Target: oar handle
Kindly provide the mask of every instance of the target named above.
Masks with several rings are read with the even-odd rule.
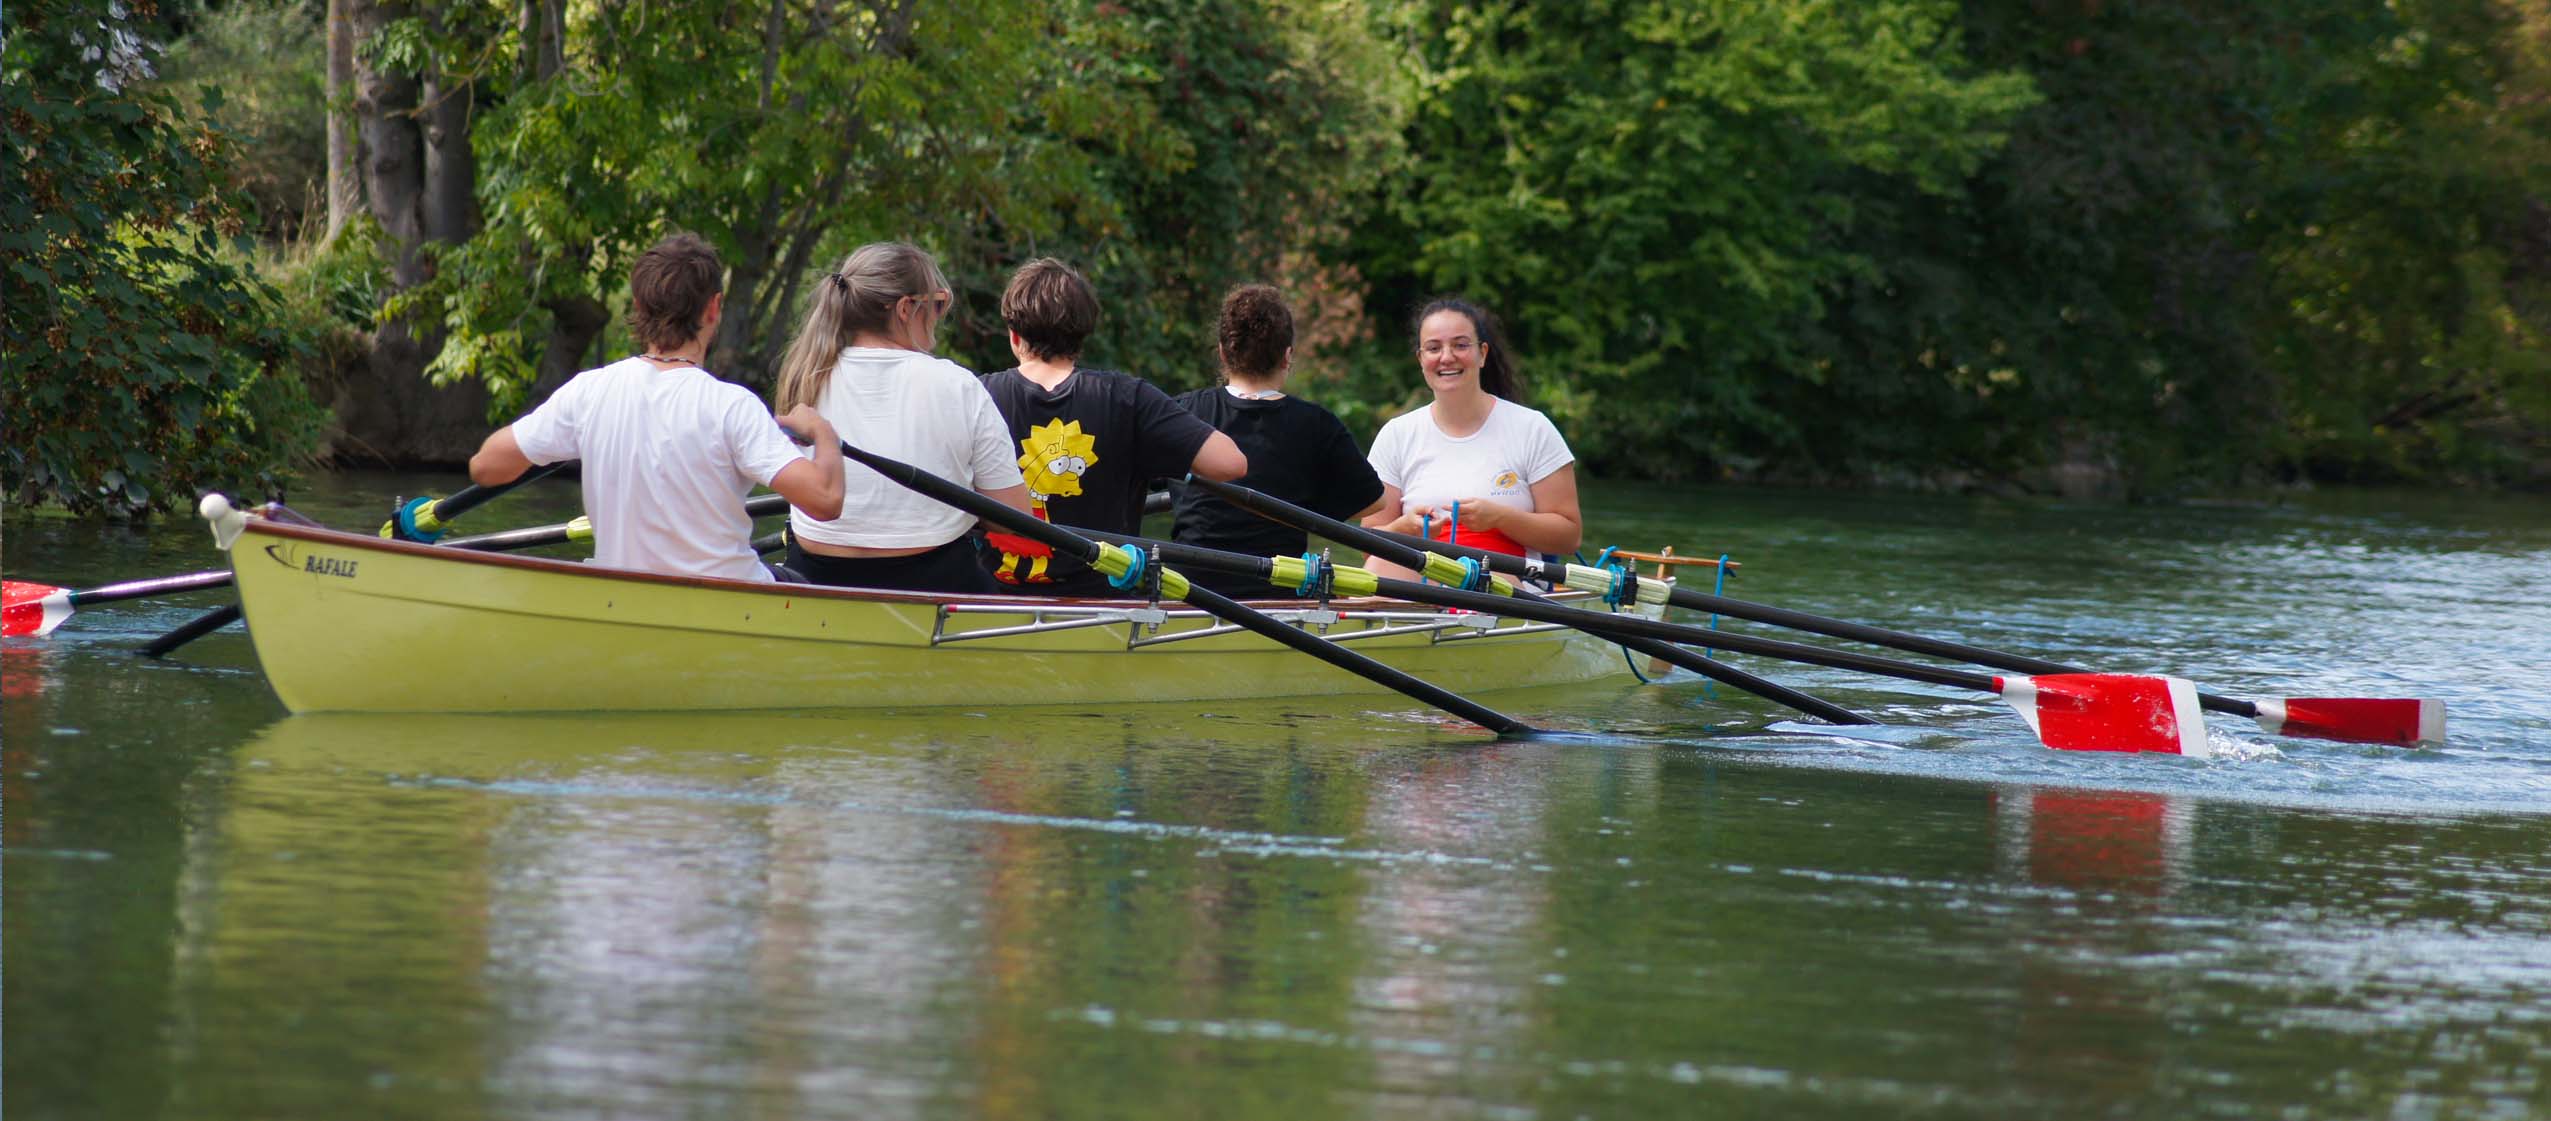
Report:
[[[575,461],[561,461],[551,464],[534,466],[512,481],[493,485],[472,484],[441,499],[418,498],[401,503],[379,533],[383,537],[429,544],[436,543],[450,523],[459,516],[516,488],[559,472]]]

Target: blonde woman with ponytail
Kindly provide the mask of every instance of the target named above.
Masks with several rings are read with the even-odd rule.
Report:
[[[1029,502],[1002,417],[972,372],[932,354],[938,327],[953,298],[933,258],[912,244],[894,242],[863,245],[817,283],[805,322],[783,360],[775,392],[779,412],[808,404],[853,445],[909,463],[1022,510]],[[825,521],[792,509],[786,566],[812,583],[971,595],[1001,591],[977,561],[968,535],[975,519],[862,468],[847,472],[841,516]]]

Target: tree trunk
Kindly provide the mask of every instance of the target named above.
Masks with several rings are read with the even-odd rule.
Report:
[[[422,130],[423,178],[419,204],[422,231],[426,239],[452,245],[466,240],[478,230],[475,202],[475,165],[470,143],[470,125],[476,89],[472,83],[435,76],[425,81]]]
[[[326,65],[325,70],[327,235],[333,238],[362,204],[361,175],[351,99],[354,92],[354,34],[348,9],[349,0],[328,0],[325,28]]]
[[[356,59],[356,112],[364,156],[361,167],[364,192],[372,213],[394,244],[393,281],[402,290],[426,279],[417,252],[425,237],[420,201],[425,187],[423,132],[417,116],[420,81],[414,73],[383,68],[376,60]],[[389,24],[407,15],[407,4],[372,0],[341,0],[348,6],[355,38],[367,40]]]
[[[431,241],[456,244],[466,240],[478,230],[475,203],[475,163],[469,139],[477,91],[473,79],[431,72],[424,77],[422,113],[423,189],[419,205],[424,236]],[[427,21],[442,32],[440,6],[428,10]]]
[[[422,250],[428,240],[459,242],[475,230],[474,165],[467,155],[472,92],[467,84],[435,80],[358,56],[354,61],[356,118],[362,143],[361,180],[366,203],[390,241],[393,287],[404,291],[430,278]],[[437,390],[422,373],[440,348],[442,333],[430,315],[417,324],[385,319],[376,331],[368,360],[336,403],[342,428],[337,453],[394,464],[448,464],[464,461],[487,429],[488,394],[478,382]],[[341,0],[356,43],[415,10],[403,0]]]
[[[534,402],[543,400],[560,385],[585,368],[589,349],[599,337],[610,318],[607,306],[586,295],[548,301],[544,306],[552,313],[552,323],[546,342],[538,379],[530,390],[529,399]]]

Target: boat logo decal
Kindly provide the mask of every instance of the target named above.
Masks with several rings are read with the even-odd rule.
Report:
[[[311,574],[347,578],[355,577],[359,562],[335,557],[313,556],[302,556],[294,543],[278,543],[265,546],[264,551],[269,557],[285,567],[297,569]]]

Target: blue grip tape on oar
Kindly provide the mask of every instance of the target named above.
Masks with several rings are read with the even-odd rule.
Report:
[[[433,507],[437,500],[431,497],[417,497],[407,501],[398,508],[393,518],[393,532],[384,536],[393,536],[397,539],[427,544],[436,543],[444,534],[445,528],[435,517]],[[431,528],[419,524],[419,516],[435,522]]]
[[[1304,564],[1304,578],[1295,588],[1297,598],[1312,598],[1314,594],[1321,586],[1327,575],[1327,562],[1321,554],[1306,551],[1301,558]]]
[[[1147,559],[1146,551],[1140,546],[1128,545],[1123,547],[1129,558],[1129,565],[1122,575],[1110,575],[1107,580],[1111,586],[1119,590],[1132,590],[1142,585],[1146,577]]]

